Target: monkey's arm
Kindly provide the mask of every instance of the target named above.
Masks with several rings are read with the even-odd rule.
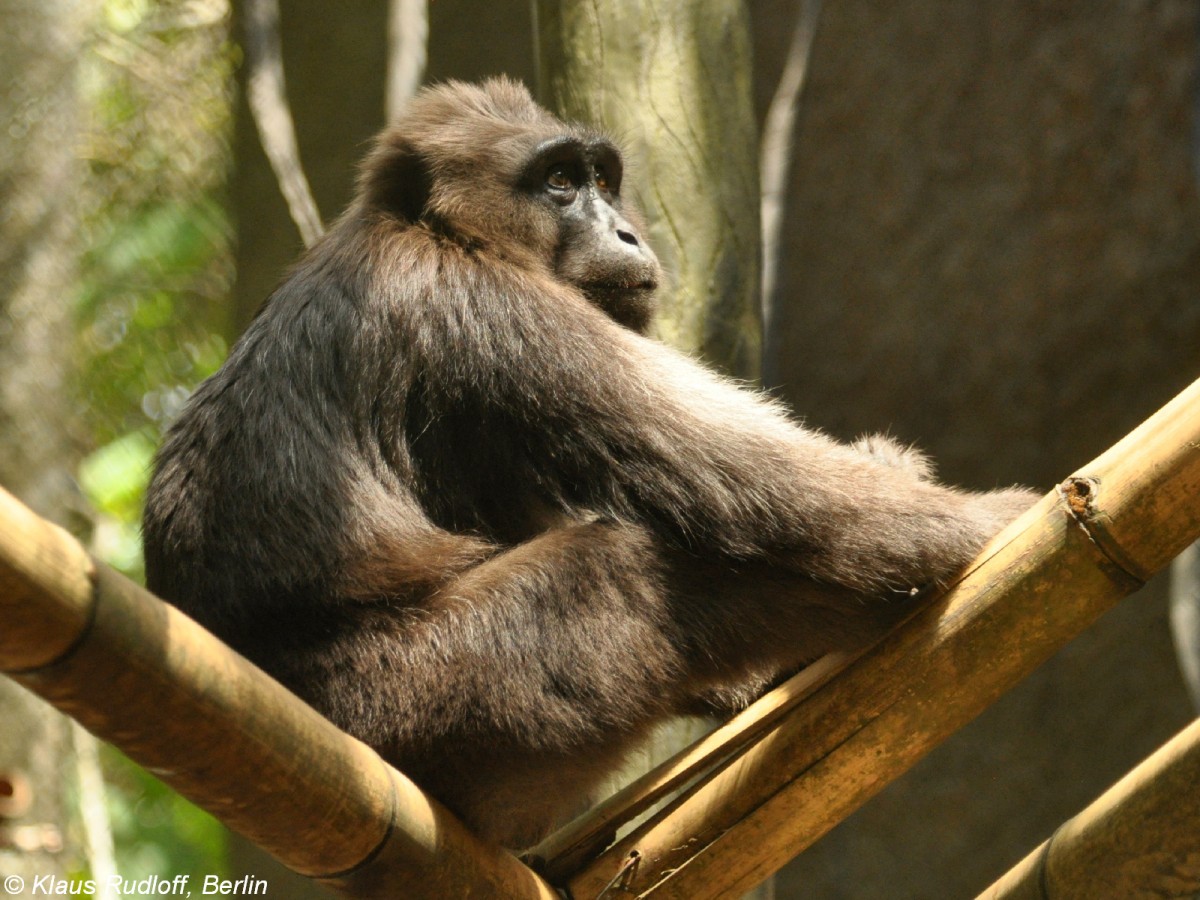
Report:
[[[457,299],[458,308],[419,306],[437,313],[424,327],[442,332],[421,343],[434,353],[425,363],[439,374],[428,380],[441,394],[426,394],[432,424],[465,408],[480,421],[512,423],[512,427],[489,430],[487,440],[499,445],[482,457],[489,485],[532,477],[548,502],[567,510],[588,510],[620,520],[644,523],[685,548],[747,560],[765,560],[859,592],[904,591],[948,576],[969,561],[991,535],[1035,500],[1021,489],[970,494],[931,481],[922,467],[896,466],[868,448],[843,445],[790,421],[777,406],[655,341],[623,329],[568,288],[523,277],[495,285],[441,286],[436,296]],[[503,299],[502,309],[482,309],[480,296]],[[526,467],[520,477],[505,469],[514,459]],[[479,465],[480,454],[474,453],[462,465]]]
[[[1036,499],[1023,489],[969,494],[931,480],[927,468],[869,443],[847,446],[796,424],[763,397],[730,383],[668,348],[630,334],[613,335],[630,360],[621,369],[643,380],[642,404],[633,402],[623,418],[638,425],[625,439],[658,457],[650,470],[661,480],[652,504],[673,503],[677,522],[693,525],[701,547],[782,561],[822,580],[866,591],[904,590],[944,578],[968,563],[986,540]],[[636,484],[625,484],[626,492],[639,490]],[[686,489],[681,499],[675,489],[679,484]]]

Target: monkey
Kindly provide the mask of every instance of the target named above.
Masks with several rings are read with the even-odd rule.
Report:
[[[623,190],[623,154],[601,131],[557,120],[513,80],[493,79],[478,85],[450,82],[424,89],[377,139],[361,167],[355,197],[326,235],[299,259],[232,348],[224,365],[196,389],[164,437],[147,491],[143,524],[147,584],[415,781],[483,837],[521,850],[573,813],[654,723],[683,712],[744,706],[765,685],[828,652],[879,636],[909,607],[912,592],[948,581],[1002,527],[1036,499],[1021,487],[973,493],[939,483],[924,455],[880,436],[845,445],[792,419],[778,403],[647,336],[661,273],[639,214]]]

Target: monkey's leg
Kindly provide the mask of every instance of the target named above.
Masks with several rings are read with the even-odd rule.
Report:
[[[585,796],[655,720],[692,706],[696,696],[713,688],[761,678],[765,668],[795,664],[845,640],[867,609],[858,599],[848,615],[810,583],[753,566],[740,572],[727,561],[703,561],[669,548],[647,531],[623,524],[590,523],[556,529],[482,563],[447,584],[418,609],[375,604],[341,607],[339,618],[292,659],[304,659],[303,670],[284,660],[282,676],[335,722],[370,743],[482,833],[514,847],[533,842],[564,815],[577,811]]]
[[[562,819],[582,809],[591,790],[653,721],[671,713],[686,687],[686,662],[665,590],[666,565],[652,538],[638,529],[595,523],[556,529],[498,555],[450,581],[415,609],[376,604],[340,607],[332,639],[305,648],[307,672],[286,680],[338,725],[367,741],[484,835],[514,848],[531,844]]]

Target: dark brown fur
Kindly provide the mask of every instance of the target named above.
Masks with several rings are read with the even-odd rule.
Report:
[[[913,588],[946,579],[1033,498],[1023,490],[968,494],[935,483],[923,458],[877,437],[850,447],[798,426],[763,397],[735,386],[642,334],[657,268],[619,191],[620,159],[600,135],[556,121],[510,81],[476,87],[453,83],[424,92],[398,124],[384,133],[364,166],[358,199],[277,290],[217,374],[198,389],[160,450],[144,516],[148,584],[273,674],[340,726],[368,742],[485,835],[515,847],[531,843],[581,799],[655,720],[714,701],[741,703],[769,677],[885,627]],[[544,148],[567,136],[563,159],[584,173],[572,202],[551,190]],[[592,159],[605,166],[609,192],[590,182]]]

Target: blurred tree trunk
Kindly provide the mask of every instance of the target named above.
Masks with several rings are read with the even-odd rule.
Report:
[[[72,477],[81,449],[72,432],[73,323],[71,306],[80,251],[78,211],[82,168],[77,152],[80,112],[76,93],[77,71],[93,6],[85,0],[9,0],[0,36],[0,108],[5,111],[0,135],[0,399],[0,482],[41,514],[80,533],[86,527]],[[0,818],[0,874],[24,878],[27,896],[36,875],[63,876],[79,859],[60,851],[69,815],[62,774],[68,759],[70,729],[66,719],[7,679],[0,679],[0,796],[19,797],[28,788],[27,801],[8,806],[13,818]]]
[[[758,377],[761,341],[759,300],[760,241],[757,136],[750,91],[751,67],[747,16],[740,0],[655,0],[580,2],[538,1],[541,99],[567,117],[602,125],[616,134],[630,156],[626,185],[649,220],[650,240],[668,275],[661,296],[657,327],[661,338],[743,378]]]
[[[757,133],[751,100],[748,22],[740,0],[640,0],[632,3],[541,0],[537,3],[541,100],[567,118],[597,124],[617,135],[628,153],[625,188],[648,218],[650,241],[666,272],[655,328],[662,339],[742,378],[755,379],[760,374],[761,326],[759,294],[760,246]],[[617,779],[626,782],[712,729],[706,720],[679,720],[661,727]],[[774,895],[769,882],[750,895],[761,900]]]

